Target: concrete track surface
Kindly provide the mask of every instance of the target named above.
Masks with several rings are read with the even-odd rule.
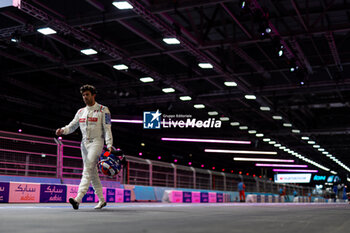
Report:
[[[314,233],[338,233],[350,232],[350,205],[344,203],[340,204],[332,203],[307,203],[303,204],[295,203],[270,203],[252,204],[238,203],[206,204],[180,204],[146,203],[111,203],[105,208],[101,210],[93,210],[93,204],[82,204],[79,210],[74,210],[67,204],[0,204],[0,233],[87,233],[92,232],[103,233],[107,232],[134,233],[164,233],[209,232],[213,233],[222,232],[253,233],[297,233],[301,232]]]

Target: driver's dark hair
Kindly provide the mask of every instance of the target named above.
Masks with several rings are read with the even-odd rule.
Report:
[[[81,94],[86,91],[90,91],[92,95],[93,95],[97,93],[96,89],[93,85],[89,85],[87,84],[80,87],[80,92]]]

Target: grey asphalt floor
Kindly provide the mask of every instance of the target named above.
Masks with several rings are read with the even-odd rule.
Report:
[[[0,204],[0,233],[87,233],[91,232],[102,233],[112,233],[116,232],[125,233],[129,232],[134,233],[167,233],[206,232],[215,233],[220,232],[255,233],[297,233],[301,232],[314,233],[341,233],[350,232],[350,204],[340,203],[342,204],[300,203],[266,203],[256,204],[246,203],[197,204],[141,203],[111,203],[105,208],[101,210],[93,210],[93,204],[81,204],[80,210],[74,210],[67,204]]]

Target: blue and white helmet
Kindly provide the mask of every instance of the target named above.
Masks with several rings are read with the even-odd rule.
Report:
[[[122,155],[123,157],[123,153],[119,150],[120,151],[110,151],[112,152],[107,151],[101,154],[99,163],[98,164],[99,170],[105,175],[113,177],[119,173],[121,169],[121,160],[120,156]]]

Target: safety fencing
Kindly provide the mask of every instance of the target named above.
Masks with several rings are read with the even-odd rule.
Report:
[[[281,187],[285,189],[286,194],[292,194],[295,189],[301,195],[306,195],[312,191],[309,187],[289,185],[280,185],[264,178],[220,172],[158,161],[154,161],[132,156],[127,156],[127,166],[115,178],[110,178],[101,174],[100,177],[102,181],[116,181],[123,184],[165,187],[230,191],[237,191],[237,186],[240,181],[244,181],[247,192],[274,193],[278,193]],[[61,179],[80,179],[83,167],[80,149],[80,142],[40,136],[9,132],[5,131],[0,131],[0,175],[15,176],[38,177],[49,177]]]

